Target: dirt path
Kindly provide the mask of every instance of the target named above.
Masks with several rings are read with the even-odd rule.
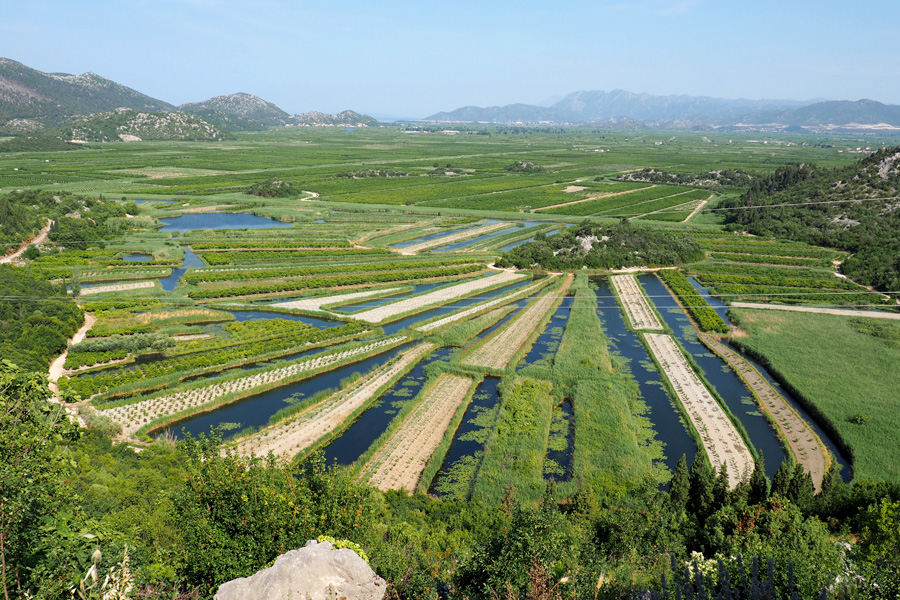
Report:
[[[288,460],[343,424],[353,413],[373,399],[378,390],[403,374],[426,354],[436,347],[432,343],[423,343],[407,351],[396,360],[382,366],[321,403],[311,407],[293,418],[262,430],[243,440],[237,444],[236,449],[239,454],[246,455],[266,456],[269,452]]]
[[[609,279],[624,308],[629,321],[633,330],[663,330],[664,328],[649,303],[637,281],[633,275],[623,274],[611,276]]]
[[[509,303],[527,296],[532,292],[542,287],[543,283],[545,283],[540,281],[515,291],[507,296],[502,296],[480,304],[430,323],[415,327],[413,328],[423,332],[430,331],[451,323],[464,319],[471,315],[497,305]],[[556,274],[549,277],[558,277]]]
[[[537,208],[530,211],[533,213],[544,211],[566,206],[571,206],[595,200],[610,198],[623,195],[634,192],[638,190],[649,189],[657,186],[655,184],[642,188],[637,188],[629,190],[607,194],[596,194],[583,199]]]
[[[551,308],[565,295],[574,278],[573,274],[569,274],[559,288],[549,290],[535,302],[520,312],[518,316],[504,327],[491,335],[462,362],[467,365],[498,369],[505,369],[513,357],[519,350]]]
[[[817,307],[781,305],[753,303],[739,302],[732,302],[729,306],[735,308],[774,310],[779,310],[833,315],[855,317],[861,317],[900,320],[900,313],[891,313],[875,311],[870,311],[846,309],[821,308]]]
[[[96,321],[95,317],[89,313],[84,313],[85,317],[85,322],[69,341],[66,350],[52,362],[49,368],[49,373],[50,389],[54,396],[58,398],[59,391],[56,383],[65,371],[64,366],[68,352],[68,347],[79,343],[83,341],[88,331],[92,328]]]
[[[411,493],[415,490],[421,475],[432,455],[443,439],[445,432],[457,410],[475,384],[472,379],[444,373],[433,384],[417,407],[409,413],[404,421],[380,450],[376,452],[364,468],[361,474],[370,484],[382,490],[404,490]]]
[[[723,409],[690,366],[673,338],[669,335],[652,333],[643,333],[644,338],[666,377],[675,391],[693,425],[701,438],[701,442],[714,469],[718,470],[724,463],[728,475],[730,488],[735,488],[742,479],[749,477],[754,467],[754,459],[740,434]]]
[[[352,314],[352,318],[373,323],[377,323],[398,315],[429,306],[443,304],[451,300],[465,296],[477,291],[495,286],[502,283],[508,283],[527,277],[524,275],[507,272],[498,272],[496,274],[443,288],[434,291],[363,311]]]
[[[29,245],[34,244],[39,244],[45,241],[54,222],[48,219],[47,223],[33,239],[24,241],[19,249],[12,254],[0,258],[0,264],[4,264],[11,263],[16,260],[22,255]]]
[[[478,237],[505,228],[510,228],[514,225],[509,222],[499,222],[461,231],[457,233],[410,245],[397,249],[403,254],[413,254],[439,246],[443,246],[468,239]]]
[[[695,209],[685,218],[683,222],[686,223],[692,219],[709,203],[711,196],[705,200],[701,201]]]
[[[762,409],[766,411],[781,433],[781,438],[787,443],[789,451],[798,462],[810,473],[817,493],[821,488],[822,480],[831,460],[823,442],[807,423],[787,402],[781,395],[752,365],[741,356],[712,336],[700,333],[699,337],[704,344],[731,366],[753,393]]]
[[[322,296],[293,301],[272,304],[273,307],[291,309],[297,309],[317,311],[324,305],[381,295],[387,295],[401,288],[394,287],[392,288],[383,288],[360,292],[327,296]]]

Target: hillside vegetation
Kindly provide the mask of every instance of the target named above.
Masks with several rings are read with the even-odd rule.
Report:
[[[167,113],[147,113],[123,108],[119,108],[112,111],[80,117],[71,124],[60,128],[58,135],[67,140],[76,140],[92,142],[127,141],[159,141],[163,140],[184,141],[212,141],[232,138],[229,134],[210,124],[198,117],[179,112]],[[129,139],[128,135],[139,139]]]
[[[722,201],[721,207],[736,209],[729,218],[729,227],[734,230],[744,230],[756,235],[784,238],[847,250],[856,253],[843,264],[844,273],[860,283],[888,290],[900,290],[900,162],[900,146],[882,150],[850,166],[833,169],[823,169],[804,164],[779,168],[773,175],[752,182],[750,190],[738,199]]]

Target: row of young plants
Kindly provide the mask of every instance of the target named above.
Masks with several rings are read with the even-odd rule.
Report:
[[[377,249],[345,249],[341,250],[310,250],[296,251],[292,250],[280,251],[265,250],[259,251],[211,252],[202,253],[201,258],[210,266],[268,261],[275,260],[291,260],[322,257],[337,258],[352,258],[364,256],[376,256],[389,254],[389,250]]]
[[[675,295],[678,301],[688,312],[694,321],[702,331],[722,333],[728,333],[730,328],[693,286],[682,272],[673,269],[659,270],[657,274]]]
[[[252,342],[268,341],[274,346],[278,344],[281,338],[294,338],[298,336],[302,337],[318,329],[312,325],[298,321],[288,321],[281,319],[261,319],[244,322],[236,321],[226,323],[222,328],[230,333],[231,337],[202,340],[192,340],[180,345],[174,350],[166,355],[168,359],[189,354],[246,345]]]
[[[236,270],[227,270],[217,271],[208,269],[193,271],[184,276],[184,281],[189,284],[196,284],[204,282],[251,280],[260,279],[270,279],[286,277],[296,277],[312,275],[331,274],[337,272],[344,273],[357,271],[372,272],[402,269],[414,269],[472,264],[472,259],[441,259],[439,260],[407,262],[394,261],[374,263],[352,264],[341,263],[338,268],[334,265],[311,267],[289,267]]]
[[[200,307],[190,307],[172,310],[167,309],[142,313],[125,310],[113,310],[95,313],[99,321],[87,334],[88,338],[156,332],[161,328],[176,325],[198,325],[231,321],[235,319],[234,315],[223,311],[216,311]]]
[[[800,257],[826,259],[838,258],[846,254],[841,251],[817,247],[794,242],[785,242],[762,240],[756,238],[738,239],[706,238],[702,236],[694,235],[705,249],[709,251],[735,253],[748,253],[758,256],[771,256]]]
[[[826,268],[831,266],[831,260],[826,258],[804,257],[789,257],[773,255],[757,255],[749,253],[744,253],[722,252],[715,251],[710,253],[710,258],[718,260],[725,260],[737,263],[768,264],[772,265],[795,266],[815,268]]]
[[[278,339],[268,339],[217,349],[166,358],[147,364],[133,365],[128,368],[109,369],[91,376],[71,377],[60,380],[60,389],[86,397],[102,392],[119,388],[127,384],[176,374],[179,380],[191,375],[218,371],[237,366],[296,352],[304,346],[362,333],[366,328],[357,322],[323,330],[312,328]]]
[[[891,298],[876,292],[859,292],[835,290],[831,291],[819,288],[797,287],[763,286],[723,283],[709,286],[710,292],[717,296],[726,297],[731,301],[770,302],[793,304],[801,304],[808,303],[842,305],[882,305],[886,308],[896,306]],[[703,285],[707,283],[701,274],[696,277]]]
[[[76,369],[106,363],[112,361],[118,361],[127,358],[131,352],[124,349],[116,349],[116,350],[85,352],[78,352],[68,351],[64,365],[65,369]]]
[[[192,251],[197,252],[259,250],[288,250],[324,248],[351,248],[350,243],[345,240],[322,240],[290,238],[283,241],[272,242],[254,241],[205,242],[195,242],[190,244]]]
[[[639,189],[611,197],[607,196],[575,204],[570,204],[540,211],[546,214],[556,214],[572,216],[586,216],[603,213],[607,213],[654,200],[686,192],[685,188],[677,186],[661,186],[649,187],[645,186]]]
[[[863,287],[845,279],[837,278],[832,274],[827,278],[819,276],[813,271],[799,269],[792,272],[777,271],[773,270],[765,274],[745,274],[734,272],[712,272],[702,268],[695,270],[691,268],[704,282],[712,285],[723,284],[743,284],[761,286],[796,287],[841,290],[853,290],[862,291]]]
[[[790,278],[799,278],[818,281],[835,282],[840,278],[835,277],[834,272],[828,269],[797,268],[793,266],[784,266],[712,262],[709,261],[690,265],[691,271],[700,273],[737,275],[762,276]]]
[[[447,268],[412,270],[406,270],[383,273],[369,273],[328,277],[311,278],[298,281],[289,281],[267,284],[239,286],[225,289],[204,289],[192,290],[188,291],[188,297],[194,299],[206,299],[297,291],[301,290],[359,285],[397,281],[403,281],[469,274],[484,270],[478,263]]]

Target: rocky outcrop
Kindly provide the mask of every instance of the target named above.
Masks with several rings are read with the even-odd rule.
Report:
[[[385,581],[376,574],[362,558],[351,549],[335,549],[332,543],[309,541],[304,548],[290,551],[278,557],[272,566],[259,572],[248,578],[241,578],[222,584],[213,600],[322,600],[338,598],[349,600],[383,600],[386,588]]]

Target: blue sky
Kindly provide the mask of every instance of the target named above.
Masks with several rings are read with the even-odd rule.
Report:
[[[486,106],[518,102],[537,103],[578,90],[619,89],[656,94],[704,95],[727,98],[870,99],[900,105],[900,48],[896,43],[900,4],[895,0],[844,1],[772,0],[737,2],[732,0],[496,1],[384,1],[193,0],[31,0],[6,3],[0,23],[0,55],[43,71],[78,73],[92,71],[175,105],[240,91],[259,95],[290,112],[353,110],[400,117],[420,117],[470,104]]]

